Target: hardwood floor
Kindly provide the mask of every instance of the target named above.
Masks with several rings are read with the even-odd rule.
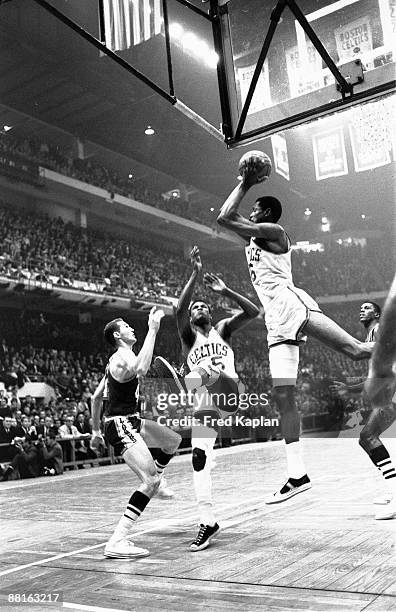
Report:
[[[103,548],[137,481],[125,465],[88,469],[58,477],[0,484],[0,609],[15,610],[17,605],[8,602],[9,593],[45,593],[62,592],[64,603],[18,605],[18,609],[44,610],[131,611],[167,610],[180,611],[272,610],[357,611],[374,612],[396,610],[396,520],[375,521],[372,497],[382,488],[380,476],[353,439],[328,439],[306,438],[304,442],[305,458],[314,487],[282,504],[267,506],[263,500],[283,482],[285,464],[283,444],[278,442],[241,446],[218,451],[213,477],[218,516],[222,531],[211,547],[199,553],[189,553],[188,546],[197,530],[197,517],[191,482],[190,456],[175,458],[167,471],[167,478],[177,494],[174,500],[153,499],[136,526],[135,543],[149,549],[152,556],[134,561],[105,559]]]

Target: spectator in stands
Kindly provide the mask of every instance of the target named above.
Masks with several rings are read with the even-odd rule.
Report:
[[[16,453],[10,464],[5,470],[2,477],[3,482],[7,480],[16,472],[20,478],[33,478],[39,476],[41,471],[40,456],[37,444],[32,439],[29,435],[24,438],[26,439],[15,438],[15,442],[14,445]]]
[[[8,462],[12,460],[16,453],[15,448],[12,444],[12,442],[16,434],[16,428],[12,426],[12,417],[7,415],[3,419],[0,423],[0,463]]]
[[[14,437],[24,438],[27,436],[31,435],[33,427],[32,427],[30,418],[27,416],[22,416],[21,422],[20,425],[16,428]]]
[[[38,446],[42,462],[42,467],[44,475],[57,475],[62,474],[64,470],[63,465],[63,456],[62,447],[56,439],[57,435],[57,428],[51,427],[45,441],[40,441]]]
[[[65,441],[77,438],[91,438],[89,433],[80,434],[77,428],[74,424],[74,417],[70,415],[65,417],[65,423],[59,429],[59,436],[66,442],[62,445],[66,459],[66,461],[71,461],[73,456],[72,446],[70,442]],[[79,461],[83,460],[87,458],[87,452],[80,439],[75,442],[74,450],[75,452],[75,459]]]

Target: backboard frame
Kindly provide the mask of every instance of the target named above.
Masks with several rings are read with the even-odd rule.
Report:
[[[269,29],[265,36],[243,107],[239,113],[237,101],[237,92],[228,4],[230,0],[209,0],[209,7],[206,12],[193,4],[188,0],[175,0],[177,2],[211,23],[214,47],[219,59],[217,66],[217,76],[222,122],[218,129],[176,97],[174,85],[168,16],[168,0],[162,0],[164,20],[164,30],[168,78],[168,91],[160,86],[108,47],[104,42],[103,27],[103,0],[98,0],[98,16],[101,27],[100,40],[87,31],[52,5],[46,0],[33,0],[39,5],[135,77],[144,83],[164,99],[214,137],[224,142],[228,148],[234,148],[315,119],[328,114],[389,93],[396,89],[396,82],[393,63],[387,64],[365,74],[367,89],[359,89],[359,84],[354,85],[345,78],[312,28],[311,23],[318,11],[306,16],[302,12],[298,5],[298,0],[278,0],[271,14]],[[333,85],[327,85],[322,91],[332,88],[332,93],[341,97],[309,109],[304,101],[310,92],[282,103],[287,115],[289,105],[294,111],[280,120],[243,132],[250,105],[274,35],[283,12],[286,8],[290,9],[296,20],[297,36],[304,41],[308,38],[335,79],[339,93]],[[358,0],[348,0],[348,2],[358,2]],[[379,0],[381,8],[384,0]]]
[[[359,90],[359,84],[354,85],[346,80],[334,62],[311,26],[319,11],[306,16],[301,11],[296,0],[279,0],[271,13],[270,26],[264,39],[249,88],[241,112],[237,107],[237,89],[234,68],[228,7],[228,2],[218,2],[211,0],[211,4],[219,4],[220,20],[223,46],[222,55],[222,60],[219,64],[219,80],[227,82],[229,117],[231,116],[231,124],[227,124],[227,119],[223,116],[223,131],[227,148],[234,148],[276,133],[285,129],[294,127],[328,114],[389,93],[396,89],[395,69],[392,64],[385,65],[375,69],[375,74],[369,76],[365,73],[366,82],[370,79],[369,88]],[[244,132],[243,131],[250,105],[275,32],[283,12],[288,6],[296,20],[297,37],[305,42],[307,36],[334,77],[341,99],[331,101],[307,110],[299,110],[281,120]],[[311,95],[308,93],[296,99],[291,100],[293,107],[304,109],[304,97]],[[337,94],[334,85],[330,85],[322,90],[332,88],[333,97]],[[380,10],[384,9],[380,0]],[[348,0],[355,3],[359,0]],[[286,102],[282,104],[287,108]],[[222,51],[217,49],[218,54]]]

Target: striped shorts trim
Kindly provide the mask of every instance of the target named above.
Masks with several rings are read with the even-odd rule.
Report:
[[[141,426],[141,418],[134,416],[126,417],[122,416],[118,416],[110,419],[105,422],[105,428],[104,432],[106,441],[113,446],[116,455],[122,455],[126,450],[134,445],[141,437],[139,433]]]

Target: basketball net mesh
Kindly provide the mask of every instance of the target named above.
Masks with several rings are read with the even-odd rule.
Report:
[[[359,105],[355,107],[352,116],[352,123],[355,129],[363,150],[368,153],[373,150],[390,151],[392,148],[395,136],[394,137],[396,110],[396,97],[392,95],[374,102]]]

